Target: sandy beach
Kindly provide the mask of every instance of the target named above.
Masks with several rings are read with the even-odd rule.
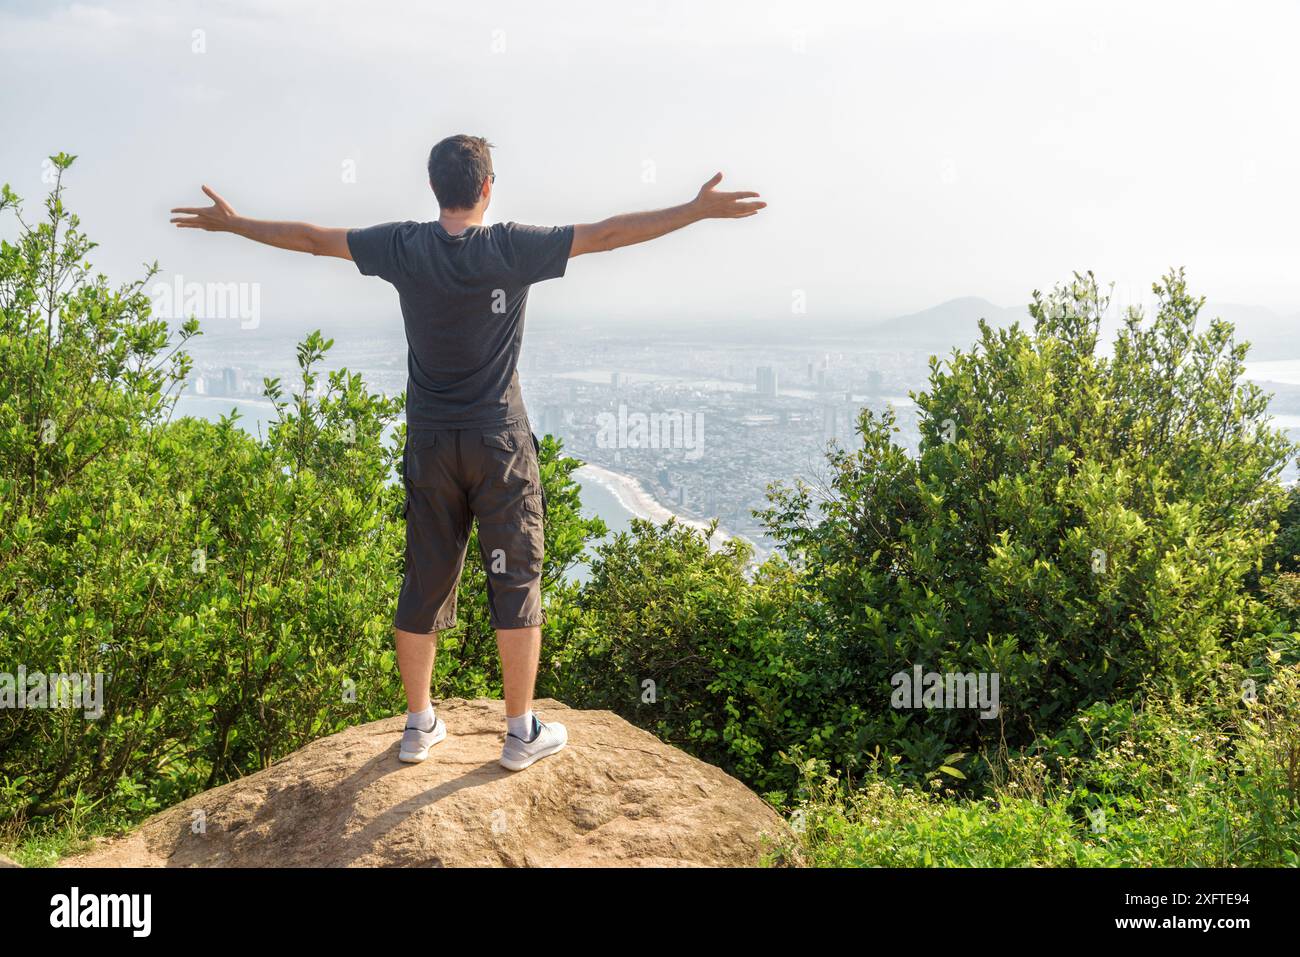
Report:
[[[626,509],[637,516],[661,525],[673,517],[680,523],[696,529],[702,532],[707,530],[707,523],[680,515],[663,505],[648,492],[639,480],[627,475],[611,471],[595,464],[588,463],[575,470],[574,475],[581,480],[595,482],[613,494]],[[720,525],[709,543],[716,548],[734,536]]]

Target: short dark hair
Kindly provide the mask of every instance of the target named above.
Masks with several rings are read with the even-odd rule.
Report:
[[[428,161],[429,180],[440,207],[447,210],[470,209],[478,202],[484,182],[493,175],[491,152],[492,144],[482,137],[459,134],[444,138],[432,148]]]

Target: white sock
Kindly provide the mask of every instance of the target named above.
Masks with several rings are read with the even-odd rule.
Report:
[[[521,715],[516,717],[507,716],[508,733],[526,742],[532,741],[535,736],[534,731],[534,713],[530,710]]]
[[[423,711],[417,712],[408,711],[405,728],[413,728],[427,732],[432,730],[436,719],[433,707],[430,703]]]

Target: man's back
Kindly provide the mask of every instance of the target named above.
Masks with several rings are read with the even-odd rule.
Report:
[[[501,425],[524,417],[525,412],[515,371],[522,341],[528,289],[531,284],[564,275],[573,240],[574,227],[537,227],[508,223],[470,227],[452,236],[439,223],[406,221],[350,230],[346,239],[354,261],[362,274],[379,276],[394,285],[399,294],[409,348],[407,412],[408,428],[475,428]]]

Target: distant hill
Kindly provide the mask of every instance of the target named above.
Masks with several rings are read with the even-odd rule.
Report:
[[[980,297],[962,297],[947,301],[928,309],[864,326],[863,330],[877,345],[893,345],[906,348],[922,348],[946,350],[956,347],[967,347],[978,339],[978,322],[982,317],[995,327],[1008,326],[1019,319],[1024,326],[1029,324],[1027,307],[1000,307]]]
[[[904,348],[921,348],[939,351],[969,347],[978,337],[978,320],[984,318],[996,327],[1005,327],[1016,321],[1028,328],[1032,326],[1026,306],[1002,307],[980,297],[960,297],[915,313],[859,326],[860,331],[870,337],[873,345]],[[1198,329],[1204,330],[1215,316],[1234,324],[1238,340],[1248,340],[1252,345],[1249,357],[1253,361],[1300,358],[1300,315],[1283,316],[1265,307],[1230,303],[1207,303],[1201,313]],[[1114,336],[1116,322],[1102,325],[1107,337]]]

